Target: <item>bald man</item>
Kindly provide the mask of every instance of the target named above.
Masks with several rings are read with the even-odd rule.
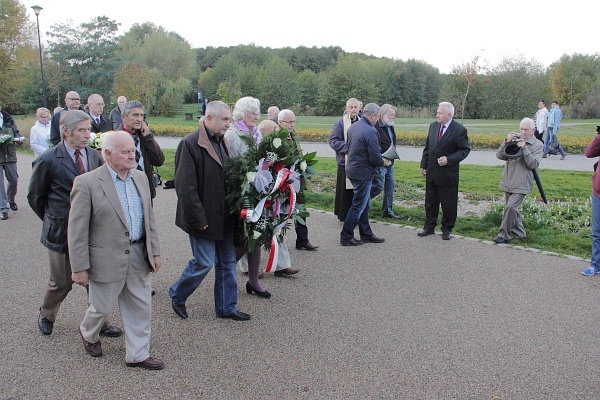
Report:
[[[78,93],[74,91],[70,91],[66,93],[64,101],[65,101],[65,106],[63,110],[80,110],[84,111],[81,105],[81,101],[80,97]],[[59,126],[60,122],[60,117],[61,113],[55,113],[52,118],[51,125],[50,140],[53,146],[55,146],[61,141],[60,128]]]
[[[267,119],[268,119],[276,123],[278,123],[278,116],[280,112],[280,109],[276,106],[272,106],[268,108],[267,113]]]
[[[258,126],[258,130],[261,134],[263,138],[267,135],[276,131],[277,131],[278,125],[273,121],[269,119],[265,120],[263,120]]]
[[[127,101],[126,97],[124,96],[119,96],[117,100],[117,107],[116,107],[111,111],[110,115],[110,119],[112,122],[112,129],[117,131],[118,127],[122,124],[122,114],[121,116],[123,106]]]

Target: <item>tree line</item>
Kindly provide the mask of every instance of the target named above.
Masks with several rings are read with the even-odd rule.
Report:
[[[347,98],[355,97],[365,102],[388,103],[398,107],[400,116],[432,116],[439,101],[455,103],[458,117],[482,119],[518,118],[535,113],[539,99],[558,100],[568,118],[600,118],[600,54],[565,54],[547,68],[534,60],[518,55],[505,58],[498,65],[488,66],[478,57],[454,67],[449,74],[443,74],[434,66],[416,59],[402,60],[346,52],[338,46],[285,48],[277,49],[252,45],[194,48],[182,37],[150,22],[135,24],[122,35],[118,35],[119,23],[101,15],[77,26],[68,21],[53,25],[45,35],[48,44],[43,50],[47,100],[48,107],[63,106],[64,93],[76,90],[84,100],[92,93],[100,93],[107,104],[113,105],[119,95],[144,102],[150,114],[171,116],[181,112],[183,104],[197,101],[198,92],[210,100],[219,99],[231,104],[243,96],[256,96],[265,110],[271,105],[292,109],[302,115],[341,115]],[[0,90],[0,101],[14,113],[31,112],[43,104],[36,30],[21,0],[0,0],[3,22],[0,26],[0,75],[4,78]]]

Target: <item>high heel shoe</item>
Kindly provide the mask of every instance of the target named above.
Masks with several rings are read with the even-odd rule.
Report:
[[[265,298],[269,298],[271,297],[271,293],[267,291],[266,290],[261,292],[252,287],[252,286],[248,281],[246,284],[246,290],[248,294],[252,294],[252,292],[256,293],[259,297]]]

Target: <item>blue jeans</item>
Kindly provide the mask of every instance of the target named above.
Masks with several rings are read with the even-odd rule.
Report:
[[[342,231],[340,235],[340,240],[346,241],[354,238],[354,229],[358,223],[360,236],[362,238],[374,236],[370,227],[369,222],[370,196],[370,192],[372,184],[372,180],[355,180],[351,179],[352,186],[354,186],[352,204],[345,219]]]
[[[544,138],[544,154],[548,154],[549,148],[550,143],[556,143],[556,133],[552,127],[548,127],[547,130],[546,136]],[[558,148],[558,150],[563,156],[565,153],[561,145],[559,143]]]
[[[189,236],[193,257],[189,262],[178,281],[170,287],[169,292],[173,304],[184,305],[187,299],[202,282],[214,264],[215,267],[215,277],[214,290],[215,312],[218,317],[236,312],[237,292],[236,258],[232,232],[226,232],[223,240],[206,240],[190,235]]]
[[[592,243],[591,266],[596,268],[596,270],[600,270],[600,198],[592,193],[592,218],[591,225],[592,231],[591,235]]]

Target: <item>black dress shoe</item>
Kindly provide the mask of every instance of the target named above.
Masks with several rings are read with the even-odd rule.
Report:
[[[160,360],[150,357],[147,358],[147,359],[141,362],[134,362],[132,363],[126,362],[126,366],[131,367],[137,367],[148,370],[162,370],[164,367],[164,363]]]
[[[365,243],[382,243],[386,240],[383,238],[381,238],[374,235],[367,237],[361,237],[361,241]]]
[[[424,237],[435,234],[436,233],[432,230],[424,229],[420,232],[418,232],[418,236],[420,237]]]
[[[443,232],[442,235],[442,239],[445,240],[449,240],[451,239],[451,235],[450,232]]]
[[[309,251],[314,251],[320,246],[315,246],[308,242],[309,241],[306,242],[302,244],[296,244],[296,249],[300,250],[305,249]]]
[[[297,274],[300,270],[299,269],[289,268],[284,268],[286,269],[277,270],[274,272],[274,276],[280,277],[285,276],[289,276]]]
[[[187,319],[189,317],[188,316],[185,304],[177,304],[173,302],[172,303],[172,307],[176,314],[183,319]]]
[[[393,214],[385,214],[387,215],[382,215],[382,218],[393,219],[397,220],[401,218],[400,217]]]
[[[121,329],[115,326],[110,325],[105,321],[103,324],[99,333],[100,335],[110,337],[118,337],[122,335],[122,333]]]
[[[53,322],[49,321],[46,317],[45,319],[40,309],[40,312],[38,318],[38,326],[41,333],[45,335],[49,335],[52,334],[53,328]]]
[[[218,318],[224,318],[231,319],[237,321],[246,321],[251,319],[251,315],[236,310],[234,313],[218,316]]]
[[[14,211],[17,211],[18,209],[18,207],[16,203],[9,203],[10,209]]]
[[[506,244],[510,243],[510,239],[506,239],[502,237],[498,236],[493,241],[498,244]]]
[[[248,294],[256,293],[256,295],[262,298],[269,298],[271,297],[271,293],[265,290],[261,292],[256,290],[250,283],[251,282],[247,282],[246,285],[246,290]]]
[[[355,246],[362,245],[364,242],[361,240],[357,240],[354,238],[350,238],[352,239],[344,240],[340,240],[340,244],[343,246]]]

